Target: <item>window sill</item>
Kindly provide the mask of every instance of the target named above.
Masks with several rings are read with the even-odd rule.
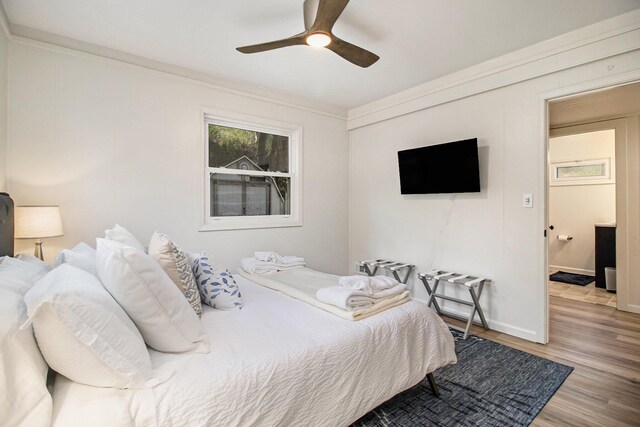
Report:
[[[199,232],[217,231],[226,230],[257,229],[272,228],[298,227],[302,225],[302,220],[294,218],[284,218],[244,217],[242,218],[230,218],[208,219],[206,223],[200,227]]]
[[[597,185],[608,185],[615,184],[615,180],[607,179],[584,179],[580,180],[553,180],[549,182],[549,186],[553,187],[560,186],[574,186]]]

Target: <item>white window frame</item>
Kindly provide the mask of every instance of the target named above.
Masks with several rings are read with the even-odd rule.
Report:
[[[606,184],[615,184],[615,179],[612,172],[611,163],[611,157],[606,158],[575,160],[568,160],[555,162],[551,163],[549,180],[549,185],[554,186],[587,185]],[[558,177],[558,169],[564,167],[586,166],[593,165],[600,165],[603,164],[605,169],[604,176],[567,177]]]
[[[199,231],[269,228],[302,226],[302,130],[302,126],[236,113],[204,110],[200,116],[203,132],[201,139],[205,149],[199,152],[204,156],[201,160],[204,167],[202,168],[200,192],[202,201],[202,224]],[[213,173],[259,176],[280,177],[288,177],[290,181],[290,214],[281,215],[232,216],[216,217],[210,216],[211,202],[210,175]],[[243,129],[259,132],[285,136],[289,137],[289,173],[252,171],[219,167],[209,167],[209,145],[208,140],[209,124]]]

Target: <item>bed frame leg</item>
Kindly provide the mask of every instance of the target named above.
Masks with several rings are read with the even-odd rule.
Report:
[[[440,396],[440,393],[438,385],[432,372],[426,375],[428,376],[427,377],[428,381],[434,395],[438,397]]]

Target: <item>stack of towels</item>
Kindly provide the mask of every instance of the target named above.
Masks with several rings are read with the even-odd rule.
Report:
[[[340,277],[338,285],[319,289],[316,294],[316,298],[320,301],[350,311],[366,308],[382,301],[396,297],[406,291],[406,285],[402,284],[395,279],[390,277],[380,275],[372,277],[358,275],[350,276]]]
[[[304,258],[293,256],[282,256],[275,252],[271,251],[258,251],[260,252],[255,252],[253,257],[249,257],[241,259],[241,267],[247,272],[251,274],[263,274],[286,270],[293,268],[304,266],[305,262]]]

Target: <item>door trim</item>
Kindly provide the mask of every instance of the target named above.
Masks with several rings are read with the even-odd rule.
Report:
[[[593,91],[606,89],[640,81],[640,69],[615,76],[589,81],[539,94],[538,103],[540,120],[538,154],[538,194],[542,195],[537,210],[538,222],[538,278],[539,284],[537,298],[539,309],[537,323],[537,342],[545,344],[549,342],[549,305],[548,282],[548,239],[542,234],[549,227],[548,210],[548,140],[550,132],[549,123],[549,113],[548,102]],[[619,150],[616,146],[616,156]]]

